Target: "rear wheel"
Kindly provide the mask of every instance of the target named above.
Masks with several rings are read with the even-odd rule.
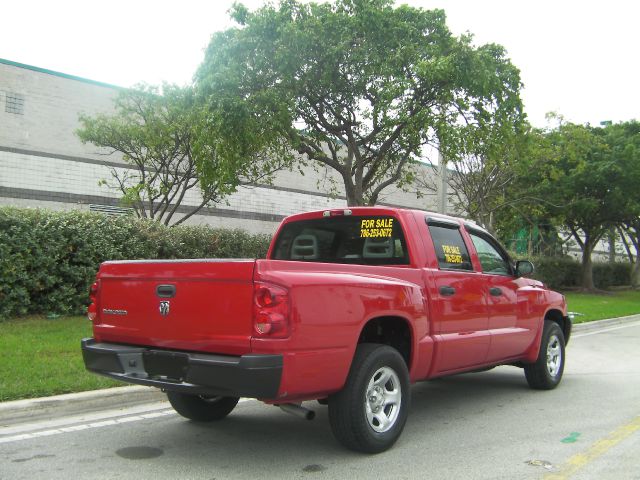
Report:
[[[530,387],[536,389],[542,389],[546,390],[555,388],[560,382],[563,374],[565,357],[565,347],[564,336],[562,331],[558,324],[550,320],[546,320],[544,326],[538,358],[535,363],[524,365],[526,379]]]
[[[174,409],[182,416],[191,420],[202,422],[209,422],[223,419],[233,410],[239,401],[238,397],[211,396],[193,395],[168,391],[167,394],[168,399]]]
[[[377,344],[359,344],[346,383],[342,391],[329,397],[329,417],[332,430],[337,439],[349,449],[367,453],[378,453],[386,450],[394,444],[400,435],[406,422],[410,402],[409,379],[407,367],[400,353],[389,346]]]

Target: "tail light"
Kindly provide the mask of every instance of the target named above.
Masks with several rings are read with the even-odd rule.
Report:
[[[90,303],[87,309],[87,316],[89,320],[93,322],[97,316],[97,304],[98,284],[98,280],[91,285],[89,295]]]
[[[281,287],[269,284],[257,282],[254,288],[254,330],[257,336],[267,338],[287,338],[290,334],[289,301],[287,290]]]

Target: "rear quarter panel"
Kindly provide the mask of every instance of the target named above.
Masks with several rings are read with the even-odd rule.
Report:
[[[417,340],[428,335],[427,313],[421,287],[421,275],[418,269],[399,267],[327,264],[286,261],[264,260],[256,263],[256,280],[268,282],[283,286],[289,289],[292,327],[291,337],[280,340],[252,338],[252,352],[257,353],[285,353],[283,379],[280,392],[280,397],[303,397],[314,398],[314,394],[325,394],[339,391],[345,382],[362,328],[372,318],[390,316],[404,318],[411,331],[414,353]],[[414,357],[410,364],[417,364]]]

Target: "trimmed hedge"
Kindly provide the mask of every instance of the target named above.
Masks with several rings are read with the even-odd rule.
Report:
[[[630,285],[630,280],[632,267],[632,263],[595,263],[593,267],[594,284],[597,288],[606,289],[615,286],[626,286]]]
[[[166,227],[155,222],[126,217],[115,217],[77,211],[59,212],[37,209],[23,209],[2,207],[0,211],[0,319],[24,314],[64,314],[84,312],[88,299],[88,290],[101,261],[123,259],[235,258],[265,258],[270,240],[270,235],[253,235],[241,230],[214,229],[206,226],[188,226]]]
[[[537,257],[531,259],[535,267],[533,277],[543,282],[551,288],[570,287],[576,286],[580,283],[581,273],[581,264],[569,257]]]
[[[581,263],[569,257],[538,257],[530,259],[535,264],[535,269],[533,277],[542,281],[551,288],[574,287],[581,285],[582,279],[582,268]],[[625,286],[630,284],[631,267],[631,263],[615,263],[593,262],[593,277],[596,288],[605,289],[614,286]]]
[[[155,222],[125,217],[114,217],[77,211],[58,212],[36,209],[22,209],[2,207],[0,211],[0,319],[27,314],[60,314],[83,313],[88,300],[88,290],[102,261],[124,259],[235,258],[265,258],[270,240],[269,235],[253,235],[241,230],[214,229],[206,226],[188,226],[166,227]],[[539,257],[531,259],[537,269],[533,276],[553,288],[578,286],[581,281],[581,264],[568,257]],[[601,289],[629,284],[631,268],[630,263],[593,263],[594,284]]]

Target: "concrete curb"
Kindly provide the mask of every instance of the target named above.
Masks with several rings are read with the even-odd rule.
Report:
[[[630,323],[636,321],[640,321],[640,314],[627,316],[607,319],[588,322],[575,324],[574,322],[572,333],[593,331],[599,329],[626,323]]]
[[[105,389],[38,398],[5,402],[0,402],[0,427],[27,421],[36,421],[46,418],[58,417],[68,415],[77,415],[101,410],[121,408],[166,400],[166,396],[158,388],[138,386],[125,386]]]
[[[138,386],[125,386],[113,388],[38,398],[5,402],[0,402],[0,427],[28,421],[33,422],[46,418],[60,417],[67,415],[78,415],[103,410],[132,407],[136,405],[166,401],[166,397],[158,388]],[[629,316],[582,323],[573,325],[573,333],[593,331],[599,329],[640,320],[640,314]]]

